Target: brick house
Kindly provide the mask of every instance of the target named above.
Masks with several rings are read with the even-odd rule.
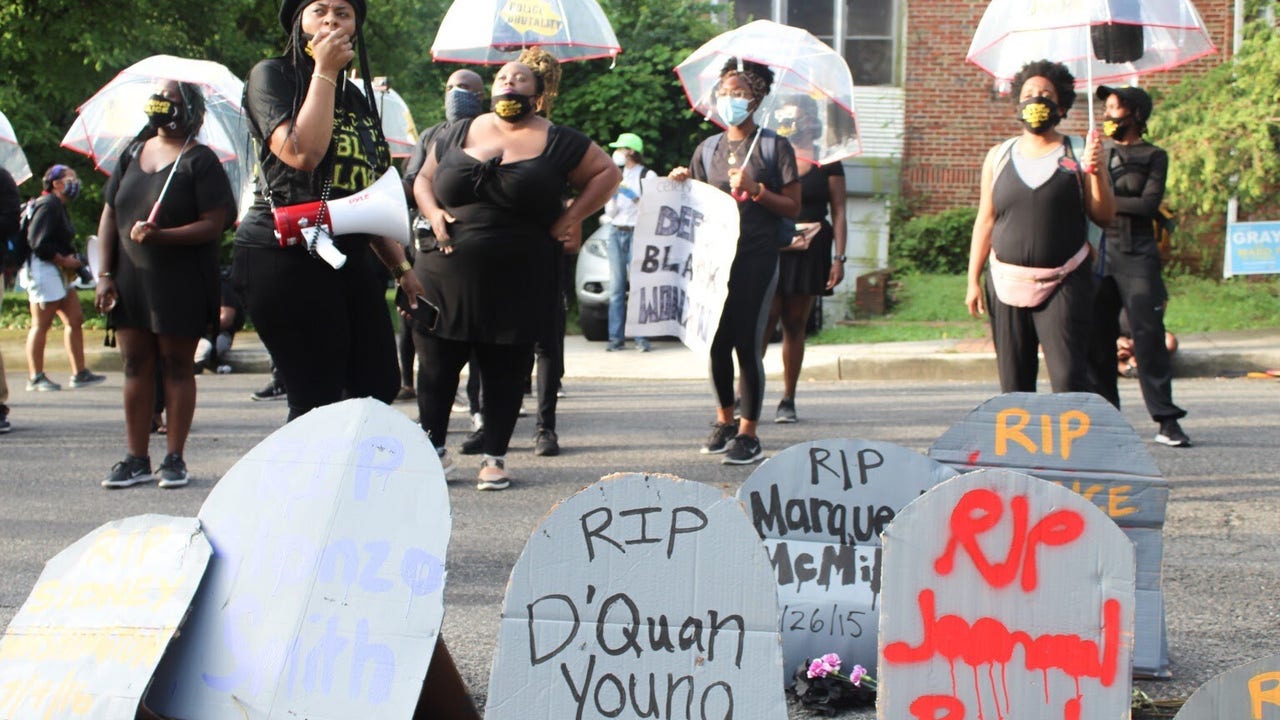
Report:
[[[854,73],[856,110],[865,153],[846,162],[848,184],[849,254],[847,288],[858,274],[886,266],[888,249],[887,202],[899,194],[912,198],[919,214],[976,204],[982,157],[990,146],[1019,132],[1011,99],[997,94],[990,76],[964,60],[974,32],[989,2],[982,0],[734,0],[735,20],[766,18],[805,28],[843,54]],[[1168,72],[1142,77],[1144,87],[1164,87],[1230,58],[1235,0],[1193,0],[1220,52]],[[1085,129],[1086,101],[1081,94],[1063,129],[1078,134]]]

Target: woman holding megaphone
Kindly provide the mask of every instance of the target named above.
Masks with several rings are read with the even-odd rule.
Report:
[[[284,55],[259,62],[251,71],[245,89],[245,108],[260,167],[256,200],[240,224],[235,241],[233,282],[246,302],[247,311],[279,369],[287,389],[290,421],[314,408],[350,397],[372,396],[389,404],[400,388],[392,328],[375,260],[382,261],[410,299],[422,294],[396,237],[400,218],[394,212],[375,214],[390,219],[391,229],[362,217],[339,217],[345,197],[349,207],[358,195],[375,195],[374,182],[388,171],[392,160],[374,103],[362,33],[366,12],[365,0],[282,0],[279,18],[288,35]],[[345,73],[357,56],[365,86],[362,93]],[[408,232],[407,210],[402,213],[405,240]]]

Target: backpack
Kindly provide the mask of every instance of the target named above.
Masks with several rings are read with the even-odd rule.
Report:
[[[782,186],[782,174],[776,158],[777,134],[768,128],[761,128],[758,144],[768,176],[766,185],[772,185],[779,192]],[[789,246],[793,240],[796,232],[796,224],[794,218],[782,218],[774,245],[780,248]],[[724,135],[722,131],[702,144],[701,159],[705,175],[711,163],[715,151]]]
[[[37,198],[26,200],[20,211],[18,231],[11,237],[0,244],[0,256],[3,256],[3,268],[7,270],[15,270],[25,265],[31,254],[31,248],[29,242],[29,232],[31,221],[35,211]]]

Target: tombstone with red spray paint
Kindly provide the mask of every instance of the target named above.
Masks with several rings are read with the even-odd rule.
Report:
[[[880,624],[879,719],[884,720],[955,720],[1023,718],[1120,719],[1129,717],[1135,586],[1135,552],[1120,528],[1083,496],[1054,484],[1008,470],[984,469],[941,483],[904,508],[881,536],[884,548]]]

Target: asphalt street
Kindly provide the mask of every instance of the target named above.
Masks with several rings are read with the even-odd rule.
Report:
[[[1280,381],[1188,379],[1175,383],[1176,399],[1192,413],[1183,424],[1196,446],[1185,450],[1147,444],[1172,489],[1164,535],[1164,570],[1172,680],[1137,683],[1153,698],[1184,698],[1212,676],[1241,663],[1273,653],[1280,624],[1280,571],[1275,552],[1280,536],[1280,480]],[[532,456],[533,420],[521,419],[507,461],[517,480],[507,492],[481,493],[473,489],[477,460],[463,457],[450,481],[454,533],[449,547],[444,636],[480,703],[484,701],[507,578],[530,533],[553,505],[604,475],[617,471],[661,471],[735,492],[753,468],[726,466],[697,451],[712,418],[710,390],[704,381],[569,379],[558,422],[564,454],[550,459]],[[7,624],[25,599],[47,559],[106,521],[144,513],[194,516],[213,485],[244,453],[283,423],[283,402],[250,402],[249,393],[265,384],[264,374],[202,375],[196,424],[185,454],[195,481],[186,489],[162,490],[151,484],[112,492],[97,485],[124,452],[119,372],[111,372],[103,385],[54,393],[25,393],[20,373],[10,373],[13,432],[0,437],[0,626]],[[766,454],[808,439],[840,437],[888,441],[922,452],[948,427],[998,390],[993,382],[882,383],[829,381],[804,383],[799,391],[797,424],[760,426]],[[1123,380],[1124,414],[1145,439],[1154,435],[1155,425],[1144,415],[1136,383]],[[455,448],[468,424],[458,417],[449,442]],[[156,436],[151,457],[157,464],[164,450]],[[850,718],[873,718],[871,708],[846,714]],[[767,418],[777,400],[775,382],[766,406]],[[408,403],[395,406],[413,418],[417,406]],[[810,717],[792,703],[791,718]]]

